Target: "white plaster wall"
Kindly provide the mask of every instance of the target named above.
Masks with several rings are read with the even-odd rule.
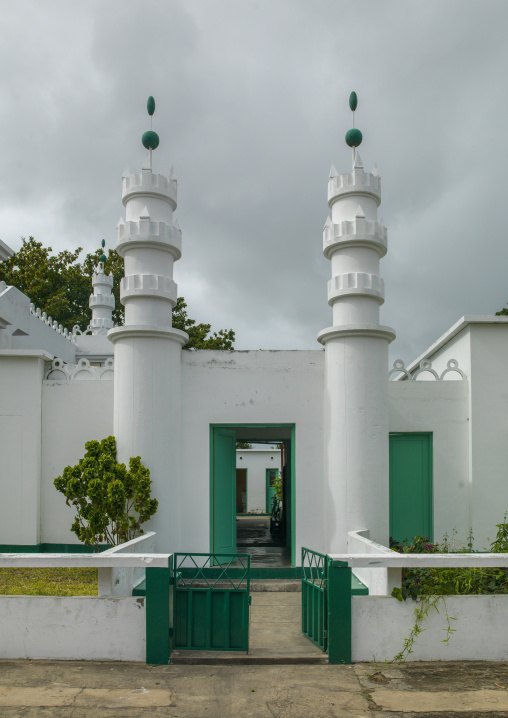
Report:
[[[131,597],[127,598],[15,596],[0,596],[0,659],[96,660],[101,661],[145,661],[146,644],[145,633],[145,599],[141,597]]]
[[[71,381],[62,382],[44,381],[42,385],[42,460],[41,483],[41,541],[45,543],[80,543],[70,528],[75,516],[75,509],[66,506],[64,495],[56,490],[53,484],[54,479],[62,474],[63,469],[69,465],[75,465],[85,452],[85,443],[93,439],[100,440],[113,434],[113,381]]]
[[[216,352],[210,351],[182,352],[182,393],[185,398],[182,409],[182,482],[179,509],[182,520],[180,546],[165,547],[159,543],[160,534],[157,528],[158,549],[176,551],[208,551],[210,544],[210,425],[226,423],[270,423],[295,424],[296,557],[298,562],[302,544],[319,551],[323,549],[323,366],[324,352],[318,351],[278,351]]]
[[[256,449],[247,450],[237,451],[236,458],[236,467],[239,469],[247,469],[247,512],[258,513],[265,513],[266,509],[266,469],[277,469],[281,472],[281,454],[280,450],[276,450],[268,451]]]
[[[458,620],[450,621],[455,632],[451,637],[448,644],[443,643],[446,625],[444,607],[440,601],[439,613],[432,609],[423,625],[424,630],[417,638],[413,647],[413,652],[406,657],[407,661],[454,660],[479,660],[506,661],[508,657],[508,645],[503,627],[508,623],[508,596],[504,595],[488,596],[446,596],[446,609],[449,615]],[[410,599],[402,602],[390,597],[353,596],[352,601],[352,658],[354,662],[391,660],[403,647],[404,639],[408,637],[414,624],[415,603]]]
[[[0,544],[38,544],[40,535],[40,516],[39,512],[41,459],[41,427],[42,383],[44,368],[44,357],[40,353],[14,354],[0,352],[0,485],[1,489],[0,512]]]
[[[508,373],[507,369],[508,345],[508,324],[472,324],[471,329],[471,361],[472,365],[471,398],[471,450],[472,466],[471,489],[471,517],[476,550],[488,548],[497,531],[496,525],[502,521],[504,514],[508,509]]]
[[[450,536],[453,529],[457,531],[457,540],[465,545],[469,530],[469,434],[468,381],[449,382],[439,381],[425,382],[405,381],[403,382],[389,382],[389,403],[390,409],[389,424],[390,432],[433,432],[433,494],[434,516],[434,540],[441,540],[445,532]]]
[[[470,331],[470,325],[466,325],[459,333],[454,336],[435,352],[428,357],[432,363],[432,367],[440,376],[447,367],[447,362],[452,359],[456,360],[460,369],[465,373],[467,378],[471,378],[471,354]],[[457,380],[461,379],[460,375],[455,372],[449,372],[444,379],[446,381]],[[433,377],[426,372],[422,372],[417,380],[434,380]]]

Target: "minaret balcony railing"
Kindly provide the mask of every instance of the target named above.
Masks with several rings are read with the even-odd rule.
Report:
[[[162,198],[170,202],[175,210],[177,205],[177,180],[158,174],[154,174],[150,172],[142,172],[140,173],[130,174],[122,178],[122,201],[124,206],[133,195],[146,195],[154,197]]]
[[[177,296],[177,285],[171,278],[159,275],[149,274],[132,274],[121,279],[120,288],[120,297],[123,304],[126,299],[133,297],[154,297],[167,300],[176,306]]]
[[[89,303],[89,308],[95,308],[104,307],[110,309],[115,309],[115,297],[112,295],[107,295],[98,293],[90,296]]]
[[[122,257],[126,249],[142,246],[153,247],[170,252],[177,261],[181,257],[182,239],[182,233],[179,228],[161,221],[151,221],[148,219],[141,219],[137,221],[120,222],[117,226],[117,250]]]
[[[329,220],[323,229],[323,253],[326,258],[330,259],[334,252],[340,249],[354,246],[374,249],[382,258],[387,252],[387,231],[385,227],[377,222],[358,218],[351,221],[344,221],[337,224],[333,224]]]
[[[351,173],[345,173],[337,176],[331,177],[328,182],[328,206],[331,208],[334,203],[342,197],[351,194],[361,194],[374,198],[378,206],[381,204],[381,184],[380,177],[370,173],[366,173],[361,169],[356,169]]]
[[[382,278],[377,275],[373,274],[358,272],[351,272],[332,277],[328,284],[328,302],[331,306],[339,297],[358,295],[374,297],[381,305],[384,301],[384,282]]]

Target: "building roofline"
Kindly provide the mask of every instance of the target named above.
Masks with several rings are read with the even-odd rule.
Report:
[[[417,368],[422,360],[431,358],[435,353],[445,345],[454,337],[469,325],[480,324],[508,324],[508,316],[482,315],[467,315],[462,317],[435,342],[431,345],[419,356],[406,367],[407,371],[411,372]],[[405,378],[401,375],[400,379]]]

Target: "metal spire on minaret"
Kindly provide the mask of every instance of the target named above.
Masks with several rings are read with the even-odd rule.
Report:
[[[149,151],[147,156],[148,162],[145,162],[145,166],[147,163],[149,167],[143,167],[144,170],[152,171],[152,150],[155,150],[159,144],[159,137],[157,133],[153,131],[152,126],[153,115],[155,111],[155,101],[152,95],[147,100],[147,111],[150,117],[150,130],[146,131],[142,136],[142,145]]]
[[[360,130],[355,127],[355,113],[358,103],[357,93],[353,91],[350,95],[349,100],[349,106],[352,112],[352,122],[353,126],[352,129],[348,130],[345,136],[346,144],[352,148],[353,156],[353,168],[356,163],[356,148],[362,143],[363,136]]]

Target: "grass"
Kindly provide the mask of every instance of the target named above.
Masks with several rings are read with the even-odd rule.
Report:
[[[51,596],[96,596],[98,592],[98,573],[97,568],[81,567],[79,568],[0,568],[0,595],[28,595]]]

